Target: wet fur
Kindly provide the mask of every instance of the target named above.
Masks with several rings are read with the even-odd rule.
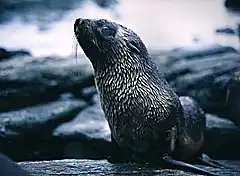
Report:
[[[160,161],[166,156],[187,161],[195,157],[199,154],[204,140],[203,135],[205,127],[205,116],[203,112],[196,102],[190,98],[186,97],[179,98],[167,82],[151,59],[145,46],[139,36],[131,30],[119,24],[102,19],[98,20],[82,19],[81,24],[76,20],[74,29],[77,40],[94,67],[95,81],[98,88],[102,107],[111,130],[113,144],[117,147],[122,148],[126,148],[133,152],[133,155],[127,154],[132,161],[142,161],[151,162]],[[120,157],[116,155],[112,157]]]

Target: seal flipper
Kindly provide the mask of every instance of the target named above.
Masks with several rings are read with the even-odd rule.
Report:
[[[205,154],[201,154],[201,156],[196,159],[198,159],[197,162],[198,163],[202,165],[210,166],[212,167],[219,168],[223,169],[221,168],[225,168],[227,167],[221,164],[216,161],[215,161],[209,157],[209,156]]]
[[[190,164],[186,163],[182,161],[175,160],[169,157],[165,157],[162,159],[166,162],[167,166],[168,167],[182,170],[188,172],[190,172],[198,174],[202,174],[210,176],[217,176],[217,174],[215,174],[209,171],[207,171],[203,169]]]

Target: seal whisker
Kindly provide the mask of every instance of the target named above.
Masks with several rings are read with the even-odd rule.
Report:
[[[76,62],[77,65],[78,63],[78,43],[75,37],[75,35],[73,35],[72,40],[73,41],[72,44],[72,54],[75,58]],[[78,75],[80,75],[79,71],[77,71]]]

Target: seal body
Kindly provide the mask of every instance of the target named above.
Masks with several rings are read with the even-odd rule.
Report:
[[[189,99],[184,99],[180,102],[179,98],[166,81],[151,59],[145,46],[139,36],[131,30],[119,24],[103,19],[96,20],[92,19],[77,19],[74,26],[75,34],[78,41],[83,50],[93,65],[95,77],[95,81],[100,94],[101,103],[112,134],[112,139],[118,146],[130,148],[134,153],[140,156],[144,156],[150,160],[154,159],[158,160],[165,155],[172,156],[186,160],[195,154],[200,149],[203,142],[203,137],[202,133],[204,128],[204,115],[197,116],[197,119],[192,118],[189,108],[196,108],[196,114],[200,109]]]
[[[178,141],[177,143],[178,145],[175,152],[176,156],[173,156],[178,159],[187,161],[192,159],[196,160],[197,157],[201,155],[201,150],[204,143],[204,135],[206,127],[206,119],[205,114],[196,101],[189,97],[180,97],[180,101],[183,108],[184,116],[183,116],[185,125],[179,126],[181,132],[178,137]]]

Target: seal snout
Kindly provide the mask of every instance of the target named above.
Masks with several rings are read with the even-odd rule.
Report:
[[[75,20],[74,27],[74,32],[76,33],[79,26],[80,24],[81,26],[81,24],[84,20],[85,19],[79,18]]]

